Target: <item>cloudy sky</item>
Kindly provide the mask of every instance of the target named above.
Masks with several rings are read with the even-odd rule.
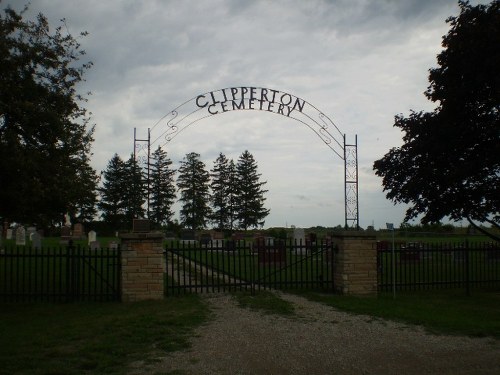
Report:
[[[54,27],[65,17],[68,30],[73,36],[88,30],[89,36],[79,39],[94,67],[86,73],[86,82],[80,86],[82,92],[92,91],[87,107],[96,126],[92,163],[96,170],[103,171],[115,152],[125,159],[133,152],[134,127],[138,138],[146,138],[148,129],[158,124],[152,132],[152,138],[166,129],[166,122],[157,122],[178,106],[200,94],[228,87],[248,86],[269,88],[292,94],[312,104],[331,119],[351,144],[358,136],[359,192],[359,217],[361,226],[385,227],[386,222],[401,223],[406,207],[395,206],[385,198],[380,179],[374,175],[371,165],[391,148],[401,145],[401,132],[392,126],[395,114],[408,114],[410,109],[430,111],[433,107],[422,94],[428,85],[428,69],[436,65],[436,56],[441,49],[442,36],[447,33],[446,17],[459,14],[456,0],[244,0],[84,0],[32,0],[27,18],[42,12]],[[233,111],[204,119],[190,126],[164,147],[175,166],[188,152],[198,152],[209,170],[220,151],[236,161],[243,151],[248,150],[254,155],[268,190],[266,207],[272,209],[265,226],[333,226],[344,223],[344,163],[318,136],[302,123],[267,111]],[[21,9],[24,2],[19,0],[2,1],[1,5]]]

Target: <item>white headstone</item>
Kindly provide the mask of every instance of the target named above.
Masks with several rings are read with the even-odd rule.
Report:
[[[295,228],[293,234],[293,239],[298,243],[296,244],[301,244],[301,243],[305,245],[305,232],[303,228]]]
[[[26,229],[28,238],[32,239],[31,238],[31,237],[36,231],[36,227],[32,227],[34,226],[30,227],[29,227]]]
[[[16,233],[16,245],[26,245],[26,232],[24,227],[21,226],[17,228]]]
[[[306,246],[305,233],[303,228],[295,228],[293,233],[293,237],[294,245],[296,245],[297,253],[301,254],[306,253]]]
[[[40,249],[41,247],[41,237],[39,233],[36,232],[31,235],[31,237],[32,247],[36,249]]]
[[[91,243],[96,241],[97,239],[96,237],[97,235],[95,231],[91,230],[88,234],[88,244],[90,245]]]
[[[7,240],[11,240],[13,236],[13,229],[9,228],[8,230],[7,228],[6,234],[6,238]]]

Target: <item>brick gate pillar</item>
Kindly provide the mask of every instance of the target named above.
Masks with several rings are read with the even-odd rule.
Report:
[[[121,235],[122,273],[122,301],[126,302],[150,299],[164,299],[164,271],[165,269],[162,242],[163,238],[163,233],[126,233]]]
[[[333,234],[332,240],[335,247],[334,262],[334,283],[336,291],[343,294],[360,295],[364,295],[377,294],[377,263],[376,238],[374,234],[356,231],[345,231],[337,234]]]

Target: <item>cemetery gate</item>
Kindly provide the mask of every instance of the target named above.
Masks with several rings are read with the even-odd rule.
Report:
[[[166,295],[173,295],[191,292],[198,293],[233,291],[254,291],[269,288],[282,290],[299,289],[310,289],[328,291],[334,291],[334,265],[333,261],[334,249],[331,241],[292,241],[288,241],[263,237],[259,237],[250,243],[243,240],[233,241],[216,240],[204,241],[173,241],[167,244],[165,251],[166,257],[166,280],[165,291]]]
[[[148,128],[147,138],[138,139],[134,128],[134,156],[140,165],[146,169],[146,175],[149,183],[151,146],[156,145],[162,147],[168,144],[186,129],[199,121],[208,117],[236,110],[258,110],[284,116],[302,123],[314,132],[344,163],[344,175],[345,229],[359,229],[357,135],[354,144],[347,144],[346,135],[342,133],[331,119],[307,101],[286,92],[268,88],[245,86],[243,87],[233,87],[216,90],[198,95],[178,106],[158,121],[152,128]],[[149,210],[149,191],[148,193],[148,212]]]

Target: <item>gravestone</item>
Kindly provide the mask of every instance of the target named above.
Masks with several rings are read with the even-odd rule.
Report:
[[[212,237],[210,233],[207,232],[205,233],[200,234],[200,236],[199,240],[201,244],[207,246],[211,243],[212,239]]]
[[[75,239],[82,239],[85,237],[84,226],[84,225],[80,223],[76,223],[73,228],[72,238]]]
[[[224,240],[224,233],[220,231],[214,231],[213,234],[213,240]]]
[[[41,237],[39,233],[37,232],[33,232],[31,236],[31,240],[32,248],[39,249],[41,248]]]
[[[182,230],[180,234],[180,239],[182,243],[191,244],[196,243],[196,231],[194,230]]]
[[[101,245],[99,241],[95,240],[91,242],[90,242],[89,246],[92,251],[96,251],[100,249],[101,249]]]
[[[69,240],[71,240],[71,228],[68,226],[64,226],[62,227],[61,228],[61,233],[60,244],[64,244],[65,245],[69,244]]]
[[[21,226],[16,229],[15,239],[16,237],[16,245],[26,245],[26,232],[24,227]]]
[[[188,241],[192,241],[196,240],[196,231],[194,230],[182,230],[180,236],[182,241],[183,240]]]
[[[133,228],[132,232],[137,233],[147,233],[151,231],[151,224],[149,219],[133,219]]]
[[[296,252],[302,254],[302,253],[306,253],[306,247],[305,232],[303,228],[295,228],[293,234],[293,245],[295,246]]]
[[[13,236],[13,229],[9,228],[8,230],[7,228],[6,235],[6,239],[8,240],[12,240]]]
[[[27,233],[27,237],[31,240],[31,236],[36,232],[36,227],[32,226],[26,229]]]
[[[170,240],[174,240],[176,237],[175,233],[171,231],[167,231],[166,233],[165,231],[165,239]]]
[[[257,251],[258,255],[258,263],[261,264],[278,265],[282,265],[286,263],[286,251],[285,242],[281,240],[270,237],[259,236],[254,239],[252,250]]]
[[[214,245],[215,243],[215,246],[223,245],[224,243],[224,233],[220,231],[212,231],[212,240]]]
[[[118,243],[114,241],[113,241],[109,243],[108,246],[110,250],[117,250],[118,248]]]
[[[97,235],[95,231],[94,230],[90,230],[92,231],[89,231],[88,236],[88,243],[89,245],[93,242],[97,241]]]

